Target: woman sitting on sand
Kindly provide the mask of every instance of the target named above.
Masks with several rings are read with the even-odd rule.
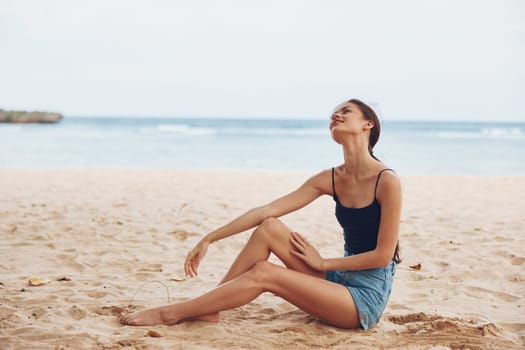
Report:
[[[322,172],[312,177],[296,190],[266,205],[252,209],[224,226],[208,234],[189,253],[185,262],[185,273],[192,277],[197,275],[198,266],[211,243],[255,227],[255,231],[218,286],[206,294],[190,300],[136,312],[120,317],[120,323],[133,326],[165,324],[169,325],[188,320],[199,320],[219,322],[219,312],[247,304],[264,292],[270,292],[281,297],[322,321],[341,328],[370,328],[378,322],[385,308],[390,294],[395,267],[399,260],[397,247],[401,205],[401,189],[399,177],[373,156],[372,150],[378,140],[380,132],[380,123],[375,113],[369,106],[358,100],[353,99],[340,105],[330,117],[330,129],[333,140],[342,146],[344,155],[344,164]],[[313,246],[301,235],[291,230],[277,218],[304,207],[322,195],[331,195],[336,203],[336,217],[344,230],[344,257],[332,258],[323,258]],[[287,267],[278,266],[267,261],[271,252],[275,254]]]

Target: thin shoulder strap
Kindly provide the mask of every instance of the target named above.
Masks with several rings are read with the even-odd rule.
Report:
[[[376,197],[377,189],[381,174],[385,171],[391,171],[395,173],[396,172],[392,169],[388,168],[381,170],[378,175],[377,178],[375,186],[374,195],[374,197]]]
[[[336,196],[335,188],[334,175],[334,167],[332,167],[332,182],[333,194],[333,198],[335,201],[337,197]]]

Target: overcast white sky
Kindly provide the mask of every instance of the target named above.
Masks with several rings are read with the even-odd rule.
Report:
[[[338,103],[347,98],[356,97],[375,104],[384,120],[496,120],[525,121],[525,1],[482,1],[440,0],[372,1],[288,0],[240,1],[82,0],[0,0],[0,108],[59,111],[66,115],[187,116],[325,118]]]

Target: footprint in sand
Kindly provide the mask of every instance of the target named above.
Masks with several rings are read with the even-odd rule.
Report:
[[[84,318],[85,317],[87,313],[82,309],[75,305],[73,305],[67,312],[70,316],[72,318],[77,321]]]
[[[39,319],[40,318],[47,313],[47,310],[41,307],[37,307],[39,308],[32,309],[31,312],[31,318],[35,319]]]
[[[176,231],[169,232],[169,234],[174,236],[177,240],[181,241],[185,241],[188,237],[197,236],[199,235],[196,233],[189,232],[182,230],[174,230]]]
[[[55,210],[53,210],[48,213],[49,215],[48,219],[53,220],[65,219],[63,218],[65,217],[62,212]]]
[[[115,316],[117,317],[125,313],[129,312],[135,309],[137,307],[131,306],[126,307],[116,306],[104,306],[100,307],[95,307],[90,310],[96,314],[104,316]]]
[[[4,307],[0,306],[0,329],[15,328],[14,326],[16,325],[18,326],[24,322],[24,321],[17,311],[17,309],[6,307]]]
[[[101,291],[90,291],[92,292],[88,292],[87,295],[92,298],[99,299],[104,297],[110,294],[109,292]]]
[[[495,291],[479,287],[473,286],[469,286],[465,288],[470,291],[475,293],[474,296],[478,296],[480,292],[481,293],[486,293],[507,302],[514,302],[520,299],[519,298],[519,297],[503,292],[499,291]]]
[[[83,271],[85,268],[85,266],[81,264],[76,261],[76,253],[62,253],[57,255],[56,256],[56,260],[61,264],[74,269],[75,270],[79,271]]]

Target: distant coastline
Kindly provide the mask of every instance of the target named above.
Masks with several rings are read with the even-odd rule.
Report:
[[[0,123],[56,123],[63,119],[63,115],[58,113],[45,112],[33,111],[12,111],[4,110],[0,109]]]
[[[115,168],[238,169],[296,170],[312,172],[331,167],[341,162],[340,148],[331,138],[325,120],[283,120],[164,118],[121,118],[73,117],[69,116],[57,124],[28,124],[0,123],[0,168]],[[381,139],[375,150],[375,155],[399,173],[405,175],[455,175],[506,176],[525,176],[525,123],[475,122],[413,122],[387,121],[382,124]]]

